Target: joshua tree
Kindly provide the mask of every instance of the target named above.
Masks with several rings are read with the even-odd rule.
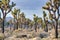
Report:
[[[20,26],[22,29],[22,24],[25,24],[25,15],[23,11],[20,15]]]
[[[13,1],[11,5],[10,4],[10,0],[0,0],[0,8],[2,12],[3,16],[3,24],[2,29],[2,33],[4,33],[4,21],[6,17],[6,16],[12,9],[15,5],[15,3]]]
[[[42,28],[42,23],[43,21],[41,17],[39,18],[38,18],[37,22],[39,26],[40,24],[40,28]]]
[[[29,27],[32,28],[34,23],[32,20],[30,23],[29,21]]]
[[[44,10],[43,12],[43,16],[44,22],[46,27],[45,28],[46,30],[44,31],[48,32],[48,25],[47,27],[48,22],[48,18],[45,16],[47,16]]]
[[[60,0],[50,0],[49,2],[46,3],[46,6],[43,7],[43,9],[45,9],[49,11],[49,14],[50,14],[50,20],[53,20],[54,18],[55,22],[57,23],[55,24],[55,34],[56,34],[56,38],[58,38],[58,19],[59,19],[60,14],[59,14],[59,6],[60,6],[60,3],[59,2],[60,2]],[[56,11],[58,16],[56,16]],[[51,12],[51,11],[53,11]],[[52,13],[53,12],[53,13]]]
[[[8,22],[9,24],[8,25],[10,26],[10,30],[11,30],[12,20],[9,20]]]
[[[26,25],[28,29],[29,27],[31,20],[28,18],[26,18]]]
[[[37,17],[34,13],[34,16],[33,14],[34,18],[35,30],[37,33],[37,23],[38,15]]]
[[[17,25],[16,29],[18,29],[18,20],[20,11],[19,9],[14,8],[14,11],[12,11],[12,14],[14,18],[14,21]],[[15,31],[15,27],[14,25],[14,29]],[[16,20],[17,22],[15,22]]]

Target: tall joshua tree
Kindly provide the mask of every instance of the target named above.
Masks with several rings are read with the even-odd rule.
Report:
[[[22,25],[26,24],[25,21],[26,23],[25,19],[25,15],[23,11],[20,15],[20,26],[22,29]]]
[[[59,10],[60,2],[59,4],[60,0],[51,0],[45,4],[47,5],[43,7],[43,9],[48,10],[50,15],[50,18],[51,20],[54,19],[56,23],[55,26],[55,30],[56,38],[58,38],[58,21],[60,14],[59,15]],[[58,15],[57,17],[56,15],[56,11]],[[53,12],[53,13],[52,14],[52,12]]]
[[[45,28],[46,30],[44,31],[48,32],[48,25],[47,27],[48,22],[48,18],[45,16],[47,16],[44,10],[43,12],[43,16],[44,22],[46,27]]]
[[[35,26],[35,30],[37,33],[37,23],[38,15],[37,17],[34,13],[33,17],[34,15],[34,20]]]
[[[3,24],[2,29],[2,33],[4,33],[4,21],[6,17],[6,16],[12,9],[15,5],[15,3],[13,1],[11,5],[9,4],[10,2],[10,0],[1,0],[0,3],[0,8],[2,12],[3,16]]]
[[[20,9],[16,9],[15,7],[13,12],[12,10],[12,14],[14,18],[14,24],[15,22],[17,25],[17,27],[14,26],[14,31],[16,27],[17,30],[18,28],[18,20],[20,11]],[[16,21],[17,21],[17,22],[16,22]]]

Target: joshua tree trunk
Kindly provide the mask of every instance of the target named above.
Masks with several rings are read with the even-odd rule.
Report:
[[[22,30],[22,23],[20,23],[20,27]]]
[[[48,28],[47,23],[46,21],[46,32],[48,32]]]
[[[15,18],[14,20],[14,31],[15,29]]]
[[[58,13],[57,11],[58,15],[58,19],[56,19],[56,25],[55,30],[56,38],[58,38],[58,25],[59,13],[59,5],[58,8]]]
[[[17,21],[17,25],[16,29],[18,29],[18,19]]]
[[[56,25],[55,30],[56,38],[58,38],[58,20],[56,18]]]
[[[46,25],[45,30],[47,32],[48,32],[48,28],[47,24],[48,24],[46,20],[45,21],[45,17],[44,16],[44,21]]]
[[[58,8],[58,12],[57,10],[58,16],[58,18],[56,20],[56,25],[55,30],[56,38],[58,38],[58,25],[59,13],[59,5]]]
[[[7,17],[3,15],[3,19],[2,26],[2,33],[4,33],[4,25],[5,17]]]
[[[35,21],[35,32],[37,32],[37,23]]]
[[[11,23],[10,25],[10,31],[11,29]]]
[[[2,29],[2,33],[4,33],[4,18],[3,20],[3,24]]]

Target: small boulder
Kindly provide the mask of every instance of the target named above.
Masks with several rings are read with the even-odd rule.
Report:
[[[37,37],[29,39],[30,40],[41,40],[41,38],[40,37]]]
[[[27,35],[17,35],[16,38],[22,38],[27,37]]]
[[[48,33],[42,32],[44,33],[40,33],[39,37],[43,38],[47,38],[49,35]]]

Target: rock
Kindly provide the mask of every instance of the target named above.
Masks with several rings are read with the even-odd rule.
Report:
[[[41,38],[40,37],[37,37],[29,39],[30,40],[41,40]]]
[[[43,32],[42,34],[41,32],[39,36],[42,38],[46,38],[50,35],[47,33]]]
[[[23,38],[28,36],[26,35],[17,35],[16,39],[17,38]]]

